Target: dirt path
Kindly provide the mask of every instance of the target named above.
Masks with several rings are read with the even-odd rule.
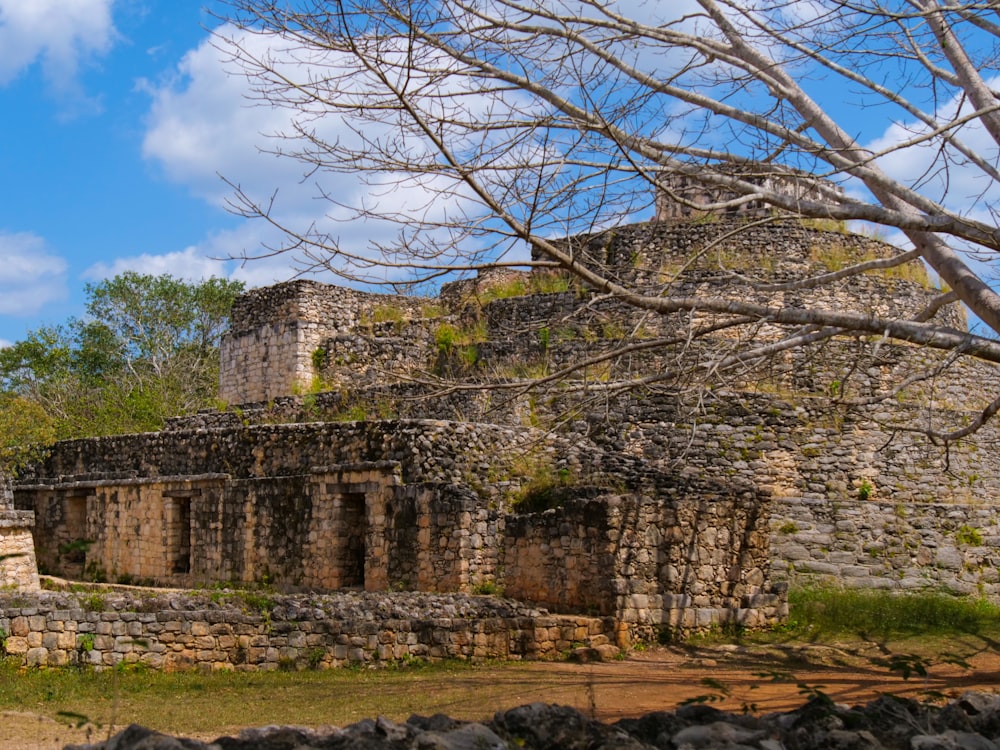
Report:
[[[674,708],[683,701],[698,698],[722,709],[761,712],[789,710],[803,704],[809,690],[820,690],[842,704],[864,702],[886,692],[920,698],[932,693],[955,697],[968,690],[1000,690],[1000,655],[986,648],[966,658],[970,668],[941,663],[931,666],[926,677],[912,676],[908,681],[871,661],[881,657],[876,644],[860,649],[855,645],[849,652],[832,646],[758,647],[745,649],[731,646],[708,649],[655,649],[630,655],[626,660],[595,663],[552,662],[515,664],[448,677],[448,690],[440,690],[441,700],[436,700],[433,687],[419,702],[421,713],[443,712],[458,718],[473,719],[491,715],[495,711],[534,701],[572,705],[604,721]],[[0,749],[40,750],[89,741],[103,739],[104,731],[72,728],[49,717],[26,713],[0,712]],[[236,727],[220,727],[204,740],[235,731]],[[398,721],[407,716],[389,716]]]

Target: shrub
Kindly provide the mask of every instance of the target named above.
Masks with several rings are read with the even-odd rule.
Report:
[[[858,488],[857,498],[863,502],[871,499],[874,492],[874,488],[871,482],[867,479],[863,479]]]
[[[494,581],[483,581],[473,587],[472,593],[476,595],[491,596],[503,596],[503,589]]]

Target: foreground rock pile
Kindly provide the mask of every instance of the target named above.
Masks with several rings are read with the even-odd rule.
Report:
[[[659,712],[606,724],[590,719],[573,708],[537,703],[497,713],[489,723],[459,722],[442,715],[410,718],[405,724],[382,719],[362,721],[347,727],[316,730],[292,727],[272,727],[245,730],[237,737],[223,737],[212,743],[173,738],[133,725],[105,743],[76,747],[72,750],[351,750],[649,750],[699,750],[706,747],[733,750],[992,750],[1000,750],[1000,695],[971,693],[942,707],[887,695],[857,708],[837,705],[821,695],[795,711],[755,716],[726,713],[705,705],[689,705],[670,712]]]

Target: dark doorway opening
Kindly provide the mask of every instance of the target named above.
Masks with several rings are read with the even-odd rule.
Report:
[[[355,587],[364,589],[365,583],[366,538],[367,534],[366,507],[366,497],[364,493],[347,493],[342,496],[342,512],[344,536],[342,548],[342,556],[340,567],[343,572],[341,587]]]
[[[191,570],[191,497],[175,497],[171,499],[168,521],[168,559],[171,565],[171,572],[175,574],[188,574]]]
[[[66,534],[69,541],[83,540],[87,539],[87,495],[77,495],[75,496],[66,496],[64,500],[64,515]]]

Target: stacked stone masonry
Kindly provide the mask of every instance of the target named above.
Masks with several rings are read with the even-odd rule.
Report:
[[[252,291],[238,300],[221,354],[221,392],[231,409],[173,420],[162,433],[60,443],[15,486],[16,507],[37,514],[37,558],[46,571],[182,585],[215,581],[269,582],[288,590],[455,591],[497,590],[557,612],[610,616],[633,636],[665,628],[696,629],[733,621],[760,627],[784,616],[786,583],[817,576],[903,589],[919,585],[996,594],[988,547],[996,525],[988,499],[1000,491],[1000,462],[991,446],[998,438],[992,425],[944,450],[903,427],[966,422],[1000,389],[997,367],[968,359],[949,364],[925,349],[861,338],[836,339],[761,362],[724,385],[693,397],[673,382],[609,396],[604,381],[671,369],[679,353],[661,348],[613,359],[605,371],[584,371],[576,380],[533,391],[493,389],[614,348],[630,337],[653,340],[683,334],[685,320],[650,316],[543,272],[508,272],[448,284],[437,299],[380,295],[300,281]],[[760,292],[746,281],[751,275],[775,283],[892,252],[879,241],[777,218],[769,225],[744,225],[735,220],[650,223],[566,241],[574,256],[651,294],[664,290],[838,310],[864,304],[873,316],[915,316],[935,296],[919,266],[866,275],[805,292]],[[914,505],[914,529],[902,551],[889,544],[885,508]],[[909,388],[905,398],[858,405],[906,377],[940,366],[940,371]],[[730,343],[723,334],[691,343],[682,354],[697,360]],[[936,317],[944,326],[965,327],[961,312],[945,307]],[[483,386],[448,391],[427,373]],[[783,332],[762,324],[753,333],[762,342]],[[960,514],[976,520],[959,536],[953,525]]]
[[[775,502],[775,513],[771,521],[772,555],[772,579],[798,583],[821,582],[849,587],[901,591],[930,590],[1000,599],[1000,514],[994,505],[981,503],[910,503],[849,500],[833,504],[818,499],[786,498]]]
[[[39,580],[32,533],[34,522],[34,514],[30,511],[18,511],[14,509],[13,496],[10,482],[6,476],[0,475],[0,590],[35,591],[39,589]]]
[[[992,423],[964,441],[943,448],[908,430],[913,426],[963,425],[1000,391],[1000,373],[995,365],[962,358],[907,391],[904,398],[861,407],[851,405],[851,399],[868,399],[919,370],[943,364],[944,356],[909,346],[854,339],[794,350],[694,406],[668,388],[603,399],[585,390],[570,398],[559,391],[513,398],[504,393],[464,392],[434,399],[420,398],[428,389],[391,381],[392,366],[384,366],[380,383],[324,394],[312,399],[310,407],[319,414],[453,418],[518,425],[554,422],[581,401],[589,403],[578,419],[560,422],[568,439],[589,442],[613,454],[630,456],[648,467],[689,477],[743,481],[773,493],[779,500],[772,513],[773,528],[794,524],[796,503],[835,510],[856,500],[863,487],[873,503],[901,504],[947,503],[963,509],[982,505],[981,513],[991,513],[989,499],[1000,494],[1000,463],[991,447],[1000,437]],[[776,282],[891,253],[879,240],[837,231],[822,231],[776,216],[771,224],[747,226],[711,215],[699,221],[674,221],[664,212],[658,222],[621,228],[570,241],[578,257],[648,291],[668,283],[680,294],[716,293],[730,283],[733,295],[752,296],[737,277],[748,274]],[[485,321],[486,339],[476,345],[476,370],[454,363],[450,372],[471,379],[516,363],[544,363],[552,369],[614,344],[617,331],[644,329],[650,337],[670,334],[674,320],[651,320],[612,300],[591,300],[577,290],[490,300],[476,313]],[[856,308],[861,300],[874,316],[913,317],[934,295],[920,266],[912,264],[897,271],[853,277],[842,283],[802,292],[782,292],[780,302],[795,305],[798,295],[811,306],[835,310]],[[469,314],[469,302],[495,281],[483,279],[443,290],[441,301],[452,323]],[[900,580],[964,591],[969,585],[935,573],[939,564],[922,555],[912,561],[919,573]],[[408,348],[396,371],[441,369],[441,352],[432,345],[421,357],[418,346]],[[424,316],[405,320],[407,341],[433,343],[435,322]],[[354,330],[369,342],[368,351],[385,349],[376,342],[399,328]],[[937,319],[960,330],[966,325],[960,309],[952,307],[939,311]],[[655,371],[665,360],[654,356],[632,358],[636,371]],[[778,576],[793,566],[779,551],[772,567]],[[293,402],[272,405],[271,414],[292,413],[298,408]],[[264,299],[248,303],[262,320],[268,317]],[[814,188],[791,181],[789,189],[806,195]],[[703,342],[690,356],[710,353],[712,342]],[[713,246],[713,253],[698,256],[699,247]],[[978,589],[992,592],[989,580],[983,580]],[[329,371],[332,380],[342,382],[343,373]],[[740,211],[765,215],[749,204]],[[783,552],[785,536],[772,537]],[[463,350],[451,359],[469,358]]]
[[[583,644],[609,656],[629,643],[612,618],[552,615],[506,600],[465,596],[340,594],[331,596],[288,597],[218,591],[214,598],[196,595],[62,594],[48,592],[32,595],[0,594],[0,652],[26,666],[87,665],[103,669],[120,663],[145,665],[155,669],[256,670],[323,668],[379,664],[408,659],[461,659],[465,660],[553,658]]]
[[[205,429],[67,442],[57,446],[42,466],[48,473],[16,486],[16,501],[35,509],[43,570],[127,582],[145,581],[182,587],[219,581],[268,582],[292,590],[326,591],[350,587],[368,590],[473,591],[488,587],[564,612],[595,612],[616,616],[637,632],[733,620],[761,625],[782,618],[785,602],[772,591],[767,576],[768,496],[743,483],[710,482],[658,472],[635,462],[538,432],[452,422],[420,421],[293,424]],[[510,492],[529,479],[519,472],[537,465],[579,476],[613,476],[619,488],[581,506],[570,501],[557,518],[510,504]],[[350,458],[353,463],[310,466],[312,460]],[[74,474],[87,466],[103,466],[105,476]],[[186,477],[173,473],[183,466],[197,466],[203,473]],[[596,569],[595,544],[608,555]],[[575,487],[572,494],[591,495],[597,490]],[[571,528],[565,543],[555,530]]]
[[[661,222],[693,217],[720,216],[720,210],[712,205],[726,202],[733,202],[721,212],[726,216],[758,217],[775,215],[773,207],[758,200],[746,200],[743,194],[725,187],[707,185],[704,181],[679,173],[662,175],[658,180],[659,188],[655,198],[656,219]],[[717,173],[717,177],[738,179],[796,200],[805,201],[825,201],[832,194],[843,197],[843,189],[825,180],[819,180],[808,174],[768,169],[755,165],[747,169],[729,169]]]
[[[0,510],[0,590],[11,589],[22,591],[36,591],[40,587],[32,531],[34,524],[34,513],[27,511]]]

